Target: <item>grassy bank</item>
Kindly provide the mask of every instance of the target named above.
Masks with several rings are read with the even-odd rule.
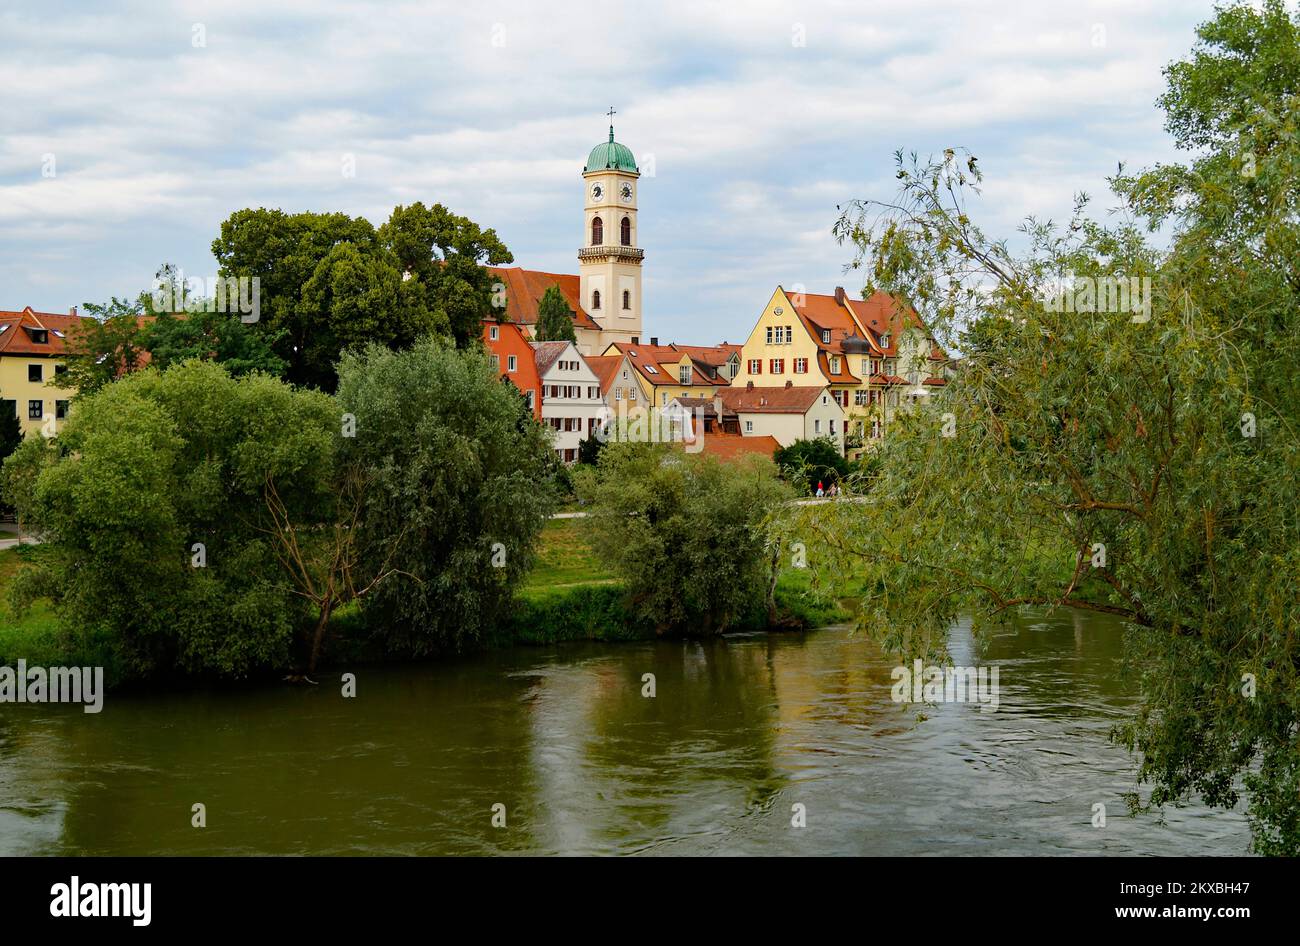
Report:
[[[595,557],[583,539],[580,519],[558,519],[549,521],[540,540],[537,563],[518,594],[515,614],[497,644],[544,644],[570,640],[630,640],[654,637],[654,627],[638,620],[628,611],[624,584]],[[808,570],[787,568],[779,575],[775,595],[781,626],[794,629],[816,627],[847,620],[848,612],[831,596],[815,589]],[[733,630],[762,630],[767,628],[766,608],[759,606]]]
[[[535,566],[518,592],[513,617],[486,643],[490,646],[535,645],[578,640],[609,641],[653,638],[654,628],[630,614],[624,584],[597,559],[582,537],[580,519],[558,519],[549,521],[542,534]],[[104,657],[95,658],[85,641],[76,641],[61,629],[49,601],[39,600],[20,617],[9,607],[8,594],[14,574],[41,555],[40,546],[25,546],[0,551],[0,664],[15,662],[20,657],[39,665],[101,664]],[[779,576],[775,594],[781,626],[793,629],[817,627],[846,620],[849,614],[827,592],[815,589],[808,569],[787,568]],[[382,657],[371,652],[362,613],[354,604],[339,611],[332,622],[331,662],[342,658],[364,662]],[[767,628],[765,608],[757,607],[734,630],[762,630]]]

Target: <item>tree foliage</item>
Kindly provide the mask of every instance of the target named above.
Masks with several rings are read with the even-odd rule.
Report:
[[[557,285],[551,285],[546,290],[539,304],[536,331],[538,340],[543,341],[559,340],[576,342],[576,336],[573,324],[574,314]]]
[[[785,479],[806,494],[814,494],[819,482],[828,488],[833,484],[840,483],[849,476],[852,466],[829,437],[823,437],[810,440],[802,439],[776,451],[773,458]]]
[[[457,350],[435,339],[424,339],[404,353],[375,346],[343,356],[338,396],[342,409],[356,418],[356,437],[346,441],[346,458],[367,471],[368,478],[359,519],[360,576],[368,582],[378,561],[404,574],[378,588],[365,604],[366,613],[387,648],[396,654],[419,655],[471,646],[506,615],[514,590],[532,564],[535,542],[555,501],[549,473],[554,456],[548,437],[511,385],[503,384],[483,353]]]
[[[634,616],[655,626],[658,633],[718,634],[761,607],[769,575],[767,522],[773,510],[791,494],[768,459],[751,455],[726,465],[706,454],[685,454],[663,444],[617,442],[604,446],[595,469],[583,466],[575,476],[579,495],[592,509],[584,524],[592,549],[626,581]]]
[[[81,399],[55,444],[32,437],[4,464],[5,490],[46,543],[40,566],[19,573],[14,589],[19,603],[41,595],[51,597],[67,633],[107,642],[121,677],[188,673],[241,675],[289,661],[295,632],[306,615],[288,576],[278,567],[268,535],[264,490],[272,483],[293,520],[304,525],[328,516],[333,504],[332,480],[339,420],[332,398],[259,375],[234,380],[216,363],[192,361],[162,373],[145,369]]]
[[[967,206],[982,180],[974,157],[951,149],[933,161],[899,158],[900,196],[893,201],[854,203],[836,225],[872,283],[915,307],[932,331],[963,350],[962,369],[939,403],[901,415],[874,471],[873,502],[840,509],[823,538],[865,578],[863,622],[889,646],[905,652],[941,651],[950,622],[962,611],[993,618],[1028,605],[1065,605],[1115,613],[1128,622],[1143,704],[1115,735],[1140,755],[1140,779],[1153,785],[1148,804],[1161,805],[1198,793],[1210,804],[1232,806],[1245,784],[1256,851],[1300,854],[1300,678],[1293,634],[1300,621],[1300,522],[1295,513],[1300,455],[1300,375],[1292,365],[1300,336],[1299,126],[1300,58],[1296,27],[1278,2],[1256,10],[1237,5],[1219,12],[1189,59],[1170,67],[1164,104],[1177,145],[1197,152],[1190,163],[1112,178],[1121,213],[1110,226],[1094,222],[1082,195],[1066,229],[1029,219],[1019,252],[979,231]],[[1102,307],[1097,300],[1116,298],[1111,277],[1150,279],[1149,309]],[[1143,230],[1164,225],[1168,246],[1149,243]],[[1055,305],[1063,285],[1080,306]]]

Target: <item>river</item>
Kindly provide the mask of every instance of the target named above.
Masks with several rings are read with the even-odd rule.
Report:
[[[1122,679],[1121,625],[1107,616],[1059,612],[1021,619],[991,637],[977,659],[968,627],[955,626],[950,642],[955,663],[999,666],[999,709],[991,713],[971,704],[905,705],[890,700],[892,661],[867,640],[841,629],[691,642],[584,644],[504,650],[422,665],[356,668],[356,697],[344,699],[335,673],[316,687],[265,686],[174,694],[109,694],[102,713],[90,716],[74,706],[0,705],[0,854],[703,854],[895,855],[1242,854],[1249,843],[1245,817],[1196,805],[1129,817],[1122,796],[1134,788],[1134,761],[1106,735],[1133,705],[1133,688]],[[206,807],[206,828],[190,826],[195,803]],[[1106,806],[1106,826],[1092,826],[1097,802]],[[656,695],[641,695],[646,673],[654,674]],[[493,826],[493,805],[504,806],[505,827]]]

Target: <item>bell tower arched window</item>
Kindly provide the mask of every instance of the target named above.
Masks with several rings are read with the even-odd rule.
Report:
[[[631,225],[629,216],[624,216],[621,221],[620,230],[621,245],[626,246],[631,246]]]
[[[592,294],[592,306],[593,310],[599,310],[601,307],[601,294],[599,290],[594,290]]]
[[[631,307],[630,302],[630,290],[623,290],[622,297],[622,308],[629,311]]]
[[[591,226],[591,245],[596,246],[603,244],[603,220],[599,215],[593,218]]]

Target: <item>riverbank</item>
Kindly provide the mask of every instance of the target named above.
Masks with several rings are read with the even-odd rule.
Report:
[[[623,583],[594,555],[582,537],[580,520],[573,518],[551,519],[542,531],[535,565],[518,592],[512,616],[482,643],[489,648],[553,644],[566,641],[629,641],[655,638],[654,628],[635,619],[628,609]],[[39,599],[20,616],[9,605],[9,591],[15,575],[42,554],[39,545],[0,549],[0,664],[12,663],[20,657],[32,664],[50,666],[110,663],[108,656],[96,652],[93,641],[76,640],[62,630],[49,600]],[[779,574],[775,592],[779,630],[803,630],[844,622],[850,613],[828,593],[815,588],[809,570],[787,567]],[[336,613],[330,629],[329,663],[383,660],[381,655],[370,653],[359,608],[351,607]],[[760,603],[730,631],[759,631],[768,629],[766,610]]]

